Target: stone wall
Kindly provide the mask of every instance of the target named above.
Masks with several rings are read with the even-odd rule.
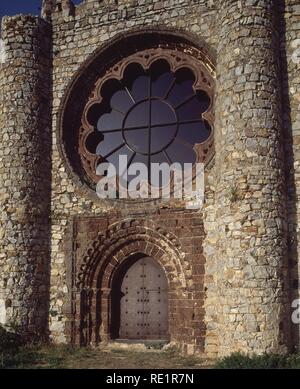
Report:
[[[3,19],[1,34],[5,49],[5,57],[0,69],[0,181],[0,293],[3,321],[19,325],[28,333],[47,333],[48,302],[49,298],[50,211],[51,165],[50,159],[51,141],[51,48],[51,33],[50,26],[38,18],[25,15]]]
[[[15,321],[31,331],[46,331],[47,305],[50,300],[49,315],[50,337],[56,342],[78,341],[80,333],[80,308],[78,304],[78,275],[89,260],[97,256],[104,244],[106,250],[101,257],[107,259],[111,269],[116,261],[138,249],[151,254],[164,264],[165,271],[183,294],[173,306],[172,340],[189,352],[204,352],[210,356],[222,356],[234,351],[257,352],[285,352],[289,346],[290,300],[299,295],[298,229],[298,184],[299,64],[297,58],[299,35],[299,5],[297,0],[276,1],[268,0],[221,1],[209,0],[128,0],[112,1],[86,0],[76,7],[68,0],[56,1],[44,0],[43,16],[48,22],[33,17],[21,16],[4,19],[2,33],[6,56],[0,70],[0,180],[0,321]],[[120,202],[101,201],[88,193],[84,183],[71,171],[64,154],[65,146],[62,142],[60,120],[66,99],[78,76],[84,74],[90,63],[100,57],[102,49],[130,34],[142,35],[145,31],[183,36],[195,45],[206,47],[212,61],[217,61],[216,132],[215,166],[207,172],[206,202],[203,212],[186,212],[181,204],[139,203],[129,207]],[[109,338],[108,330],[92,322],[92,336],[84,335],[87,343],[97,341],[97,330],[102,340]],[[111,256],[109,249],[120,242],[129,244]],[[171,261],[178,257],[183,264],[183,272],[176,271]],[[298,345],[299,328],[294,326],[293,345]],[[146,227],[149,245],[139,236]],[[289,297],[288,266],[291,270],[290,281],[293,291]],[[132,235],[138,235],[140,240],[132,243]],[[278,46],[280,26],[281,51]],[[170,268],[162,258],[169,258]],[[158,247],[156,254],[153,241]]]
[[[144,32],[161,31],[161,34],[167,33],[183,35],[199,46],[204,42],[211,47],[211,54],[217,38],[215,31],[215,14],[214,1],[173,1],[168,3],[157,1],[119,1],[117,5],[113,1],[97,2],[88,1],[81,4],[72,11],[57,10],[52,14],[53,32],[53,94],[53,146],[52,209],[52,238],[50,324],[51,336],[55,341],[62,342],[70,339],[70,305],[69,299],[71,286],[67,276],[69,264],[72,260],[74,250],[73,233],[73,217],[83,216],[87,218],[100,217],[112,217],[118,211],[123,218],[140,216],[145,213],[145,207],[155,214],[162,208],[166,208],[166,204],[152,206],[139,203],[133,207],[124,207],[123,203],[99,201],[88,195],[83,185],[70,171],[67,166],[61,150],[60,130],[57,118],[63,107],[63,99],[76,78],[77,74],[84,72],[91,60],[96,57],[101,48],[127,34],[138,31],[140,35]],[[199,336],[189,336],[190,346],[187,339],[182,339],[182,344],[194,350],[197,342],[199,350],[203,341]],[[168,206],[171,223],[176,209]],[[198,223],[202,223],[200,215]],[[198,255],[202,255],[200,247]],[[149,221],[153,219],[150,215]],[[191,256],[191,266],[193,261]]]

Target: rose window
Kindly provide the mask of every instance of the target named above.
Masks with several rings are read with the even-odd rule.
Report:
[[[121,61],[106,72],[104,76],[99,79],[84,111],[80,136],[80,152],[83,165],[89,177],[95,182],[100,179],[96,174],[96,167],[103,162],[111,162],[121,174],[135,162],[142,162],[150,168],[151,163],[181,163],[179,164],[202,162],[206,163],[211,159],[213,142],[212,88],[213,82],[209,72],[202,63],[187,54],[165,49],[150,49],[133,55]],[[119,155],[127,156],[127,165],[119,166]]]

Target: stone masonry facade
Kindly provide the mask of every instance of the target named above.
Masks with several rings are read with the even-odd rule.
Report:
[[[55,343],[96,344],[111,341],[110,327],[113,280],[119,268],[130,256],[140,254],[152,257],[164,269],[168,282],[170,340],[188,354],[199,353],[211,357],[220,357],[235,351],[250,353],[276,352],[283,353],[299,348],[299,324],[291,322],[292,302],[299,298],[300,141],[300,0],[117,0],[84,0],[77,7],[69,0],[44,0],[41,17],[22,15],[3,18],[1,30],[2,48],[0,73],[0,322],[18,324],[26,334],[49,338]],[[181,46],[190,53],[197,52],[214,80],[214,159],[205,170],[205,200],[201,210],[186,209],[185,202],[100,200],[85,182],[78,167],[76,151],[67,145],[73,124],[65,121],[68,105],[74,108],[74,119],[83,108],[82,102],[103,70],[113,62],[113,56],[155,45],[164,44]]]

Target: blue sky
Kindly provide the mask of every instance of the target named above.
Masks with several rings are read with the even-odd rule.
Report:
[[[39,14],[42,1],[43,0],[0,0],[0,19],[5,15],[14,15],[22,13]],[[81,0],[75,0],[73,4],[77,4],[81,2]]]

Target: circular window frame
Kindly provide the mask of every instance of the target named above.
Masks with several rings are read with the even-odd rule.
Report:
[[[186,31],[157,25],[150,28],[144,27],[137,27],[126,30],[126,37],[123,31],[105,42],[88,57],[79,67],[66,86],[61,102],[56,113],[56,145],[58,153],[58,167],[63,167],[74,186],[75,193],[96,205],[98,203],[108,207],[126,203],[126,207],[132,203],[132,199],[101,199],[97,196],[94,185],[86,176],[79,157],[77,137],[80,126],[73,109],[72,103],[76,102],[79,108],[81,116],[85,104],[89,96],[81,92],[89,88],[90,92],[97,80],[105,73],[106,69],[128,55],[149,48],[159,47],[167,48],[186,53],[200,61],[212,78],[215,90],[216,76],[216,50],[199,36]],[[214,145],[212,145],[211,160],[205,165],[205,177],[214,165]],[[141,199],[134,202],[151,203],[155,207],[161,203],[161,199]],[[80,97],[78,103],[78,93]]]
[[[79,151],[83,167],[90,180],[96,184],[102,178],[96,174],[97,166],[103,161],[101,156],[92,153],[86,148],[87,138],[95,131],[95,127],[89,123],[88,116],[88,112],[93,106],[102,102],[104,98],[101,93],[103,85],[110,80],[114,80],[122,81],[125,71],[130,64],[137,64],[141,66],[146,73],[150,68],[155,62],[163,60],[167,62],[170,67],[170,70],[174,75],[179,69],[190,69],[195,77],[194,83],[192,87],[195,93],[198,91],[203,91],[209,96],[210,104],[206,111],[202,115],[202,119],[209,123],[211,130],[209,137],[204,142],[195,144],[193,148],[196,154],[196,162],[201,163],[208,164],[212,158],[213,154],[214,126],[213,101],[214,93],[214,80],[203,63],[196,58],[185,52],[163,47],[145,49],[122,59],[107,70],[104,76],[98,79],[83,112],[82,117],[81,127],[79,131]]]

